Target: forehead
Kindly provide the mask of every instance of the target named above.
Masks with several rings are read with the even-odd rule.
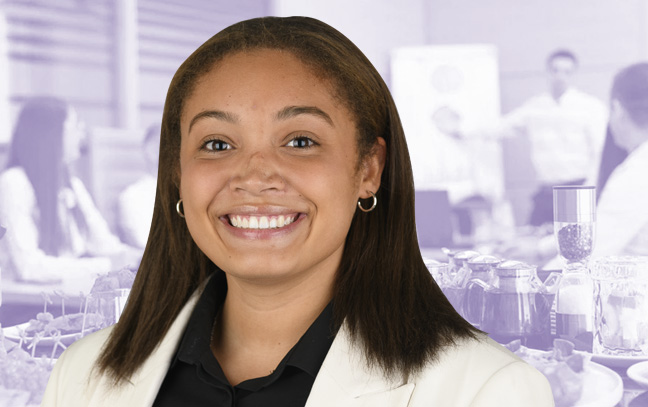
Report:
[[[313,103],[333,103],[343,108],[333,101],[338,98],[331,80],[302,61],[289,51],[272,49],[261,49],[257,50],[238,52],[225,57],[197,80],[191,92],[185,100],[182,117],[183,121],[193,112],[211,108],[215,102],[223,107],[238,108],[243,101],[256,103],[255,108],[269,107],[272,103],[290,103],[294,104]]]
[[[554,57],[550,62],[550,69],[553,71],[572,71],[576,68],[575,63],[571,58],[562,56]]]

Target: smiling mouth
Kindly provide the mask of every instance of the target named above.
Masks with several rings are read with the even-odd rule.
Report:
[[[227,215],[227,218],[231,226],[242,229],[276,229],[284,227],[294,222],[299,217],[299,213],[292,215],[266,216],[251,216],[247,215],[243,216],[239,215]]]

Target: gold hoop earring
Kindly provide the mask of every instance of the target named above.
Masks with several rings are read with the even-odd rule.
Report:
[[[176,206],[176,210],[179,216],[183,218],[185,218],[185,216],[183,212],[182,213],[181,205],[183,201],[184,200],[180,199],[177,202]]]
[[[357,204],[360,210],[366,213],[366,212],[370,212],[376,208],[377,204],[377,199],[376,195],[372,192],[370,191],[366,191],[370,193],[373,199],[373,203],[371,207],[367,209],[363,208],[363,207],[360,200],[359,199]]]

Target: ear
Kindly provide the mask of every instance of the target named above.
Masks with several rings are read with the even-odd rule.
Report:
[[[610,119],[615,120],[619,120],[624,119],[627,114],[626,110],[625,109],[618,99],[614,98],[616,99],[612,99],[610,109]]]
[[[377,137],[376,141],[369,155],[364,160],[361,170],[362,175],[360,187],[360,198],[371,198],[370,192],[376,193],[380,186],[382,173],[384,169],[386,157],[386,141],[381,137]]]

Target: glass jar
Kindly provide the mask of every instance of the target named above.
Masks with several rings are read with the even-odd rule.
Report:
[[[443,289],[443,291],[447,298],[459,314],[463,314],[463,302],[465,291],[465,286],[462,286],[461,282],[462,268],[466,266],[467,261],[479,255],[478,252],[470,250],[463,250],[465,251],[452,252],[448,252],[447,255],[449,259],[449,266],[447,283]]]
[[[431,274],[438,286],[442,289],[449,284],[448,278],[448,274],[449,266],[447,263],[442,263],[436,260],[424,258],[424,262],[428,270]]]
[[[458,279],[460,287],[465,287],[465,291],[462,309],[463,317],[472,324],[479,328],[481,323],[483,304],[483,287],[471,284],[472,280],[479,279],[486,282],[491,282],[494,267],[503,261],[498,257],[490,255],[479,255],[467,261],[466,266],[461,269],[462,274]]]
[[[594,246],[596,211],[596,189],[592,186],[554,186],[553,190],[554,210],[554,232],[557,242],[560,255],[567,263],[566,269],[574,270],[586,268]]]
[[[648,356],[648,257],[614,256],[595,260],[592,270],[592,274],[594,289],[594,328],[593,353],[620,356]]]
[[[480,328],[487,333],[495,340],[504,344],[518,339],[526,346],[538,349],[546,349],[551,346],[552,341],[550,325],[551,308],[557,286],[560,281],[560,273],[552,272],[543,284],[537,276],[535,267],[519,261],[504,261],[494,268],[490,284],[477,278],[471,283],[479,285],[483,288],[483,308],[482,319]]]

